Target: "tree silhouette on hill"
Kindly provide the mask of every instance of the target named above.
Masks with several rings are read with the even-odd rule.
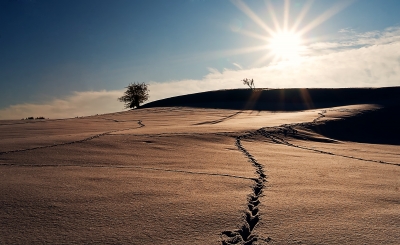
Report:
[[[254,82],[254,81],[255,80],[246,78],[242,80],[244,85],[246,85],[250,87],[250,89],[254,90],[255,89]]]
[[[119,101],[125,103],[125,108],[139,108],[140,104],[148,100],[149,98],[149,92],[148,85],[144,83],[131,83],[125,88],[127,89],[122,97],[118,98]]]

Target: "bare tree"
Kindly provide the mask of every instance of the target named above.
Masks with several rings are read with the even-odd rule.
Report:
[[[255,89],[254,82],[254,81],[255,80],[246,78],[242,80],[244,85],[246,85],[250,87],[250,89],[254,89],[253,90]]]
[[[125,108],[137,108],[141,105],[140,104],[148,100],[149,98],[149,92],[148,85],[144,83],[132,83],[134,84],[130,84],[125,88],[127,89],[122,97],[118,98],[119,101],[125,103]]]

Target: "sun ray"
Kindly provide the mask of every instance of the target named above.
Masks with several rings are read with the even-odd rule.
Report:
[[[280,31],[282,30],[280,26],[279,22],[275,14],[275,11],[273,6],[270,1],[271,0],[266,0],[266,1],[268,12],[274,24],[274,26],[276,31]]]
[[[231,0],[232,3],[240,10],[244,13],[250,18],[258,25],[267,32],[267,33],[272,34],[275,32],[269,27],[252,11],[245,3],[240,0]]]
[[[348,1],[342,1],[325,12],[319,16],[298,32],[301,35],[303,35],[316,27],[329,19],[354,2],[356,0],[350,0]]]
[[[269,40],[268,37],[264,36],[266,35],[261,35],[256,33],[244,30],[239,30],[241,31],[237,32],[243,35],[247,35],[246,36],[255,38],[263,41],[267,41]]]
[[[284,31],[288,30],[289,20],[289,14],[290,4],[290,0],[285,0],[284,5],[283,25],[283,29]]]
[[[268,60],[272,58],[275,58],[273,53],[271,52],[268,53],[262,56],[250,65],[252,66],[250,67],[257,67],[264,63]]]
[[[267,49],[265,45],[260,45],[258,46],[254,46],[243,48],[227,50],[217,52],[213,52],[214,56],[217,58],[223,57],[231,55],[235,55],[246,54],[256,52]],[[210,55],[209,53],[208,55]]]
[[[264,44],[265,45],[252,46],[241,48],[234,49],[230,49],[214,51],[197,53],[196,55],[190,54],[191,55],[186,55],[176,58],[175,61],[180,62],[195,61],[213,59],[219,59],[237,55],[239,55],[255,53],[266,50],[266,45]]]
[[[251,93],[250,97],[246,103],[244,107],[245,111],[246,110],[254,109],[255,105],[256,105],[258,100],[261,95],[261,93]]]
[[[292,32],[294,32],[300,24],[308,12],[314,2],[314,0],[309,0],[303,7],[296,21],[293,25],[291,29]]]
[[[303,102],[308,109],[314,108],[313,102],[311,97],[308,91],[308,89],[301,89],[300,92]]]

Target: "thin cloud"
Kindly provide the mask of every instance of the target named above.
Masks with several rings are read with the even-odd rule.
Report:
[[[236,63],[232,63],[233,65],[240,69],[242,69],[244,68],[240,65]]]
[[[339,30],[339,33],[343,35],[338,40],[329,42],[321,42],[313,43],[307,46],[308,51],[307,55],[317,55],[343,51],[344,50],[355,49],[364,47],[368,47],[374,45],[381,45],[393,43],[400,42],[400,29],[399,25],[394,27],[389,27],[382,31],[372,31],[360,33],[351,28],[347,28]]]

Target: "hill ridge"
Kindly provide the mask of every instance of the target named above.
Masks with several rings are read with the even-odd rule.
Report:
[[[299,88],[277,89],[266,89],[262,88],[253,90],[249,89],[241,89],[219,90],[196,93],[167,98],[147,103],[139,108],[183,106],[189,107],[210,108],[227,109],[250,110],[292,111],[330,107],[340,106],[354,104],[369,104],[396,105],[400,104],[400,100],[398,96],[400,93],[400,87],[386,87],[382,88]]]

